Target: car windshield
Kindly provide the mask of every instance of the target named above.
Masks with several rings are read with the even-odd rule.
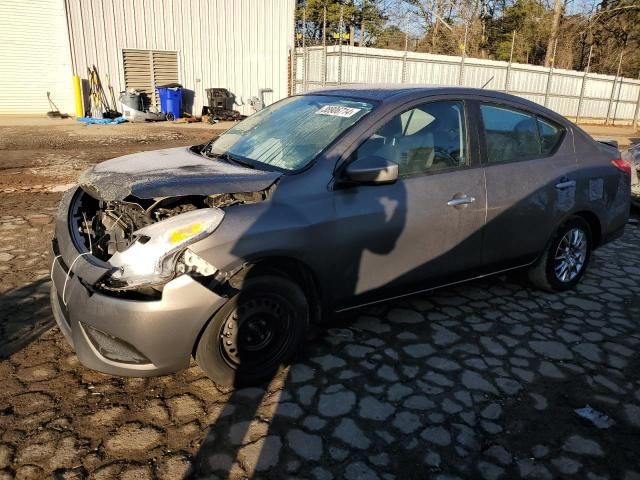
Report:
[[[238,124],[226,132],[211,144],[208,154],[226,157],[259,168],[270,168],[286,171],[296,171],[306,166],[321,152],[342,133],[371,111],[374,106],[372,103],[341,97],[318,95],[307,95],[287,98],[261,110]]]

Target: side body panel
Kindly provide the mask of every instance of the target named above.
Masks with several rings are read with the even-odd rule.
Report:
[[[477,123],[474,114],[465,107],[466,113],[467,148],[469,152],[468,167],[439,172],[424,173],[400,179],[391,185],[335,187],[336,242],[340,245],[333,260],[343,280],[340,284],[339,299],[358,304],[428,288],[467,278],[481,270],[481,242],[486,210],[484,175],[478,156]],[[389,111],[361,135],[360,139],[343,153],[337,176],[359,144],[397,115],[425,103],[452,100],[465,100],[465,96],[440,95],[414,99]],[[450,200],[464,196],[473,197],[475,202],[457,207],[447,204]]]
[[[566,131],[560,145],[552,155],[544,158],[491,164],[487,162],[486,140],[483,145],[487,193],[487,219],[483,242],[483,261],[487,270],[491,271],[523,265],[530,263],[539,255],[558,226],[566,216],[577,208],[577,188],[573,182],[578,168],[574,151],[571,129],[564,123],[557,122],[563,125]],[[500,106],[516,109],[529,113],[537,114],[522,106],[506,102],[499,102]],[[492,100],[486,100],[493,104],[499,103]]]
[[[389,286],[403,286],[422,281],[444,283],[444,278],[450,275],[459,278],[464,271],[480,268],[481,232],[485,216],[484,176],[474,153],[471,168],[402,180],[393,185],[363,186],[339,189],[333,184],[335,171],[357,146],[393,115],[412,105],[429,100],[448,99],[452,97],[430,95],[411,99],[400,104],[383,104],[373,114],[366,117],[316,160],[315,165],[300,174],[282,177],[270,200],[262,203],[227,208],[225,219],[214,235],[190,247],[215,267],[231,270],[263,257],[284,256],[298,259],[310,267],[315,276],[325,303],[333,307],[351,303],[354,295],[373,292]],[[457,193],[466,193],[477,200],[466,208],[457,209],[446,204]],[[477,142],[474,125],[468,125],[473,142]],[[472,143],[471,152],[477,152],[477,144]]]
[[[574,127],[575,148],[580,168],[576,176],[578,197],[576,202],[583,206],[596,215],[601,227],[601,243],[605,243],[618,237],[623,231],[629,215],[631,190],[629,177],[613,166],[610,161],[620,157],[619,152],[614,148],[600,144],[594,140],[579,128]]]
[[[352,297],[360,304],[380,296],[390,296],[404,292],[421,289],[467,277],[480,267],[481,234],[485,216],[484,179],[481,167],[432,175],[419,176],[400,180],[393,185],[356,186],[335,191],[336,218],[335,233],[336,249],[333,256],[336,271],[339,272],[339,299]],[[457,193],[475,197],[475,202],[462,209],[446,205]]]

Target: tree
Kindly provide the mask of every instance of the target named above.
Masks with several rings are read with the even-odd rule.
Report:
[[[385,17],[379,5],[380,0],[345,0],[341,1],[335,0],[298,0],[296,13],[296,17],[301,23],[303,12],[307,22],[303,27],[300,23],[298,28],[305,31],[305,37],[313,42],[322,43],[324,11],[326,7],[326,22],[327,44],[339,43],[341,28],[340,24],[341,12],[343,17],[342,34],[342,40],[354,45],[357,37],[359,44],[364,44],[365,39],[361,32],[366,28],[369,36],[383,28]]]
[[[563,0],[555,0],[553,19],[546,53],[545,58],[545,66],[550,67],[555,61],[554,56],[556,48],[559,30],[563,12],[564,2]]]
[[[492,38],[489,47],[492,54],[497,60],[509,60],[513,31],[516,31],[516,40],[514,46],[513,60],[522,63],[541,64],[545,59],[547,42],[550,33],[551,11],[547,10],[538,0],[517,0],[511,5],[506,7],[500,16],[491,21]]]
[[[302,8],[306,7],[307,23],[307,38],[320,43],[322,39],[322,19],[325,6],[327,11],[327,43],[338,43],[341,4],[344,18],[344,28],[348,33],[349,43],[401,50],[405,48],[405,38],[409,38],[409,49],[419,51],[460,56],[463,46],[468,56],[501,60],[509,60],[514,32],[516,32],[513,53],[513,61],[538,65],[551,65],[552,57],[554,67],[580,70],[585,68],[592,48],[591,70],[600,73],[616,74],[620,53],[624,52],[621,73],[628,77],[637,77],[640,69],[640,0],[596,0],[591,10],[585,8],[568,14],[563,10],[567,0],[341,0],[298,0],[298,19],[302,18]],[[466,33],[467,41],[463,42]]]
[[[397,26],[393,25],[385,28],[377,35],[373,41],[372,46],[376,48],[382,48],[400,50],[405,49],[405,39],[407,34]]]
[[[640,68],[640,17],[640,3],[636,0],[601,0],[597,10],[593,16],[586,21],[586,26],[588,33],[586,44],[594,46],[594,57],[592,61],[595,70],[603,73],[616,74],[620,52],[624,52],[624,59],[621,71],[622,75],[636,77]]]

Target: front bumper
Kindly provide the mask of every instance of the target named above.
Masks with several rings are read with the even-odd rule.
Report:
[[[64,258],[57,252],[52,251],[51,276],[52,280],[51,299],[54,316],[59,327],[69,342],[74,348],[81,363],[92,369],[111,374],[126,376],[150,376],[170,373],[187,367],[198,336],[211,316],[225,303],[226,298],[221,297],[186,275],[181,276],[166,284],[160,300],[146,301],[122,299],[92,291],[84,285],[74,265],[70,274]],[[82,265],[81,271],[91,270],[89,277],[95,278],[101,276],[96,267],[90,265],[82,258],[75,265]],[[116,360],[111,352],[113,345],[122,346]],[[106,339],[111,346],[104,349]]]

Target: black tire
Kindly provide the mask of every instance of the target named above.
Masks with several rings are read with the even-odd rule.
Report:
[[[588,223],[582,217],[572,216],[558,228],[554,235],[548,244],[545,251],[528,272],[529,279],[533,285],[541,289],[551,292],[558,292],[567,290],[573,288],[580,280],[584,274],[588,266],[591,256],[593,246],[591,229]],[[575,229],[584,233],[586,242],[586,251],[584,260],[581,267],[575,276],[564,281],[560,279],[556,273],[556,254],[565,235]]]
[[[202,334],[196,349],[195,359],[198,364],[213,381],[220,385],[241,387],[260,384],[272,378],[280,368],[287,365],[294,357],[303,343],[309,324],[309,304],[301,288],[289,279],[271,274],[264,274],[245,279],[240,291],[230,299],[213,317]]]

